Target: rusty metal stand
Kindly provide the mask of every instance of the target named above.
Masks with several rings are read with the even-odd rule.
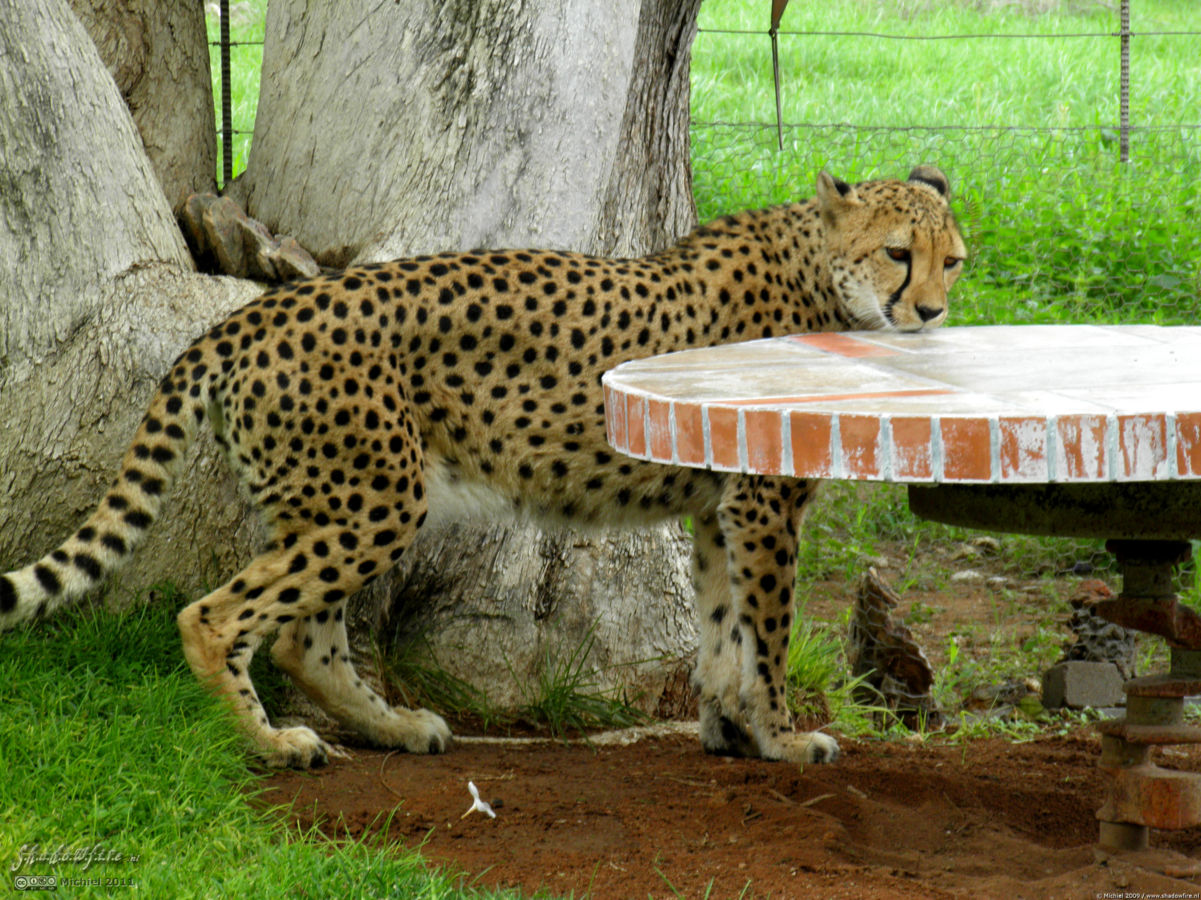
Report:
[[[1174,569],[1189,558],[1191,548],[1188,542],[1160,540],[1111,540],[1105,545],[1116,557],[1123,575],[1123,590],[1116,599],[1098,604],[1096,611],[1107,619],[1125,627],[1163,636],[1172,650],[1168,674],[1136,678],[1126,682],[1127,710],[1125,718],[1103,722],[1098,726],[1102,736],[1101,770],[1109,776],[1108,795],[1097,816],[1100,821],[1100,846],[1112,850],[1138,850],[1147,848],[1150,828],[1179,829],[1201,824],[1201,774],[1160,769],[1151,759],[1152,746],[1201,742],[1201,728],[1183,724],[1184,697],[1201,693],[1201,615],[1178,603],[1173,587]]]

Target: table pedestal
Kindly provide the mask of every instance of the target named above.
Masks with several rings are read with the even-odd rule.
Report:
[[[1116,557],[1123,575],[1122,593],[1115,599],[1097,604],[1096,613],[1120,625],[1160,635],[1171,644],[1171,661],[1168,674],[1130,679],[1124,686],[1127,697],[1125,718],[1098,723],[1102,738],[1101,768],[1109,777],[1108,794],[1097,816],[1100,821],[1100,845],[1110,849],[1138,850],[1147,848],[1150,828],[1177,829],[1201,824],[1201,775],[1162,769],[1150,759],[1152,746],[1201,742],[1201,728],[1183,725],[1184,697],[1201,692],[1201,617],[1178,603],[1173,588],[1174,568],[1189,558],[1191,548],[1187,542],[1118,540],[1107,542],[1107,547]]]
[[[1126,717],[1101,722],[1102,752],[1099,767],[1108,777],[1107,795],[1098,813],[1100,846],[1110,850],[1138,850],[1147,848],[1150,828],[1179,829],[1201,824],[1201,775],[1159,768],[1151,759],[1152,746],[1201,742],[1201,728],[1183,724],[1184,697],[1201,693],[1201,615],[1179,604],[1174,589],[1174,569],[1190,557],[1191,546],[1183,537],[1201,533],[1200,485],[1171,483],[1159,485],[948,485],[910,488],[910,505],[916,515],[937,521],[990,530],[1092,537],[1117,534],[1123,536],[1106,544],[1117,560],[1124,582],[1118,598],[1097,604],[1096,613],[1125,627],[1165,637],[1172,649],[1169,673],[1131,679],[1123,686],[1127,696]]]

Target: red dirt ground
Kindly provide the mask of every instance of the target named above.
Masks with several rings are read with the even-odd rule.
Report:
[[[1102,778],[1097,768],[1099,741],[1089,732],[1017,745],[996,738],[957,745],[843,742],[844,756],[834,765],[805,767],[707,756],[693,735],[676,732],[628,744],[498,743],[463,740],[441,757],[422,757],[361,750],[312,774],[285,772],[271,777],[260,803],[291,806],[291,818],[334,835],[364,834],[390,814],[389,836],[466,875],[465,882],[577,897],[618,898],[635,897],[1062,898],[1201,896],[1201,828],[1154,835],[1150,852],[1106,859],[1094,850]],[[1201,772],[1201,753],[1171,749],[1159,763]],[[497,818],[463,814],[471,803],[468,779],[497,810]]]

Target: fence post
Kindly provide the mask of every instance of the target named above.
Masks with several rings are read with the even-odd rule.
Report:
[[[233,146],[232,131],[230,45],[229,0],[220,0],[219,8],[220,22],[221,109],[222,119],[222,189],[232,180],[232,150]]]
[[[1120,162],[1124,164],[1129,161],[1129,107],[1130,45],[1130,0],[1121,0],[1120,7],[1120,152]]]
[[[789,0],[772,0],[771,25],[769,32],[772,50],[773,76],[776,108],[778,149],[783,151],[782,115],[779,58],[778,53],[778,29],[781,18]]]

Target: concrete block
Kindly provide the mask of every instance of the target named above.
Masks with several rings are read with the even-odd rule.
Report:
[[[1116,665],[1112,663],[1074,660],[1057,663],[1046,672],[1043,681],[1042,703],[1048,709],[1065,707],[1072,708],[1125,706],[1125,696],[1122,689],[1123,679]]]

